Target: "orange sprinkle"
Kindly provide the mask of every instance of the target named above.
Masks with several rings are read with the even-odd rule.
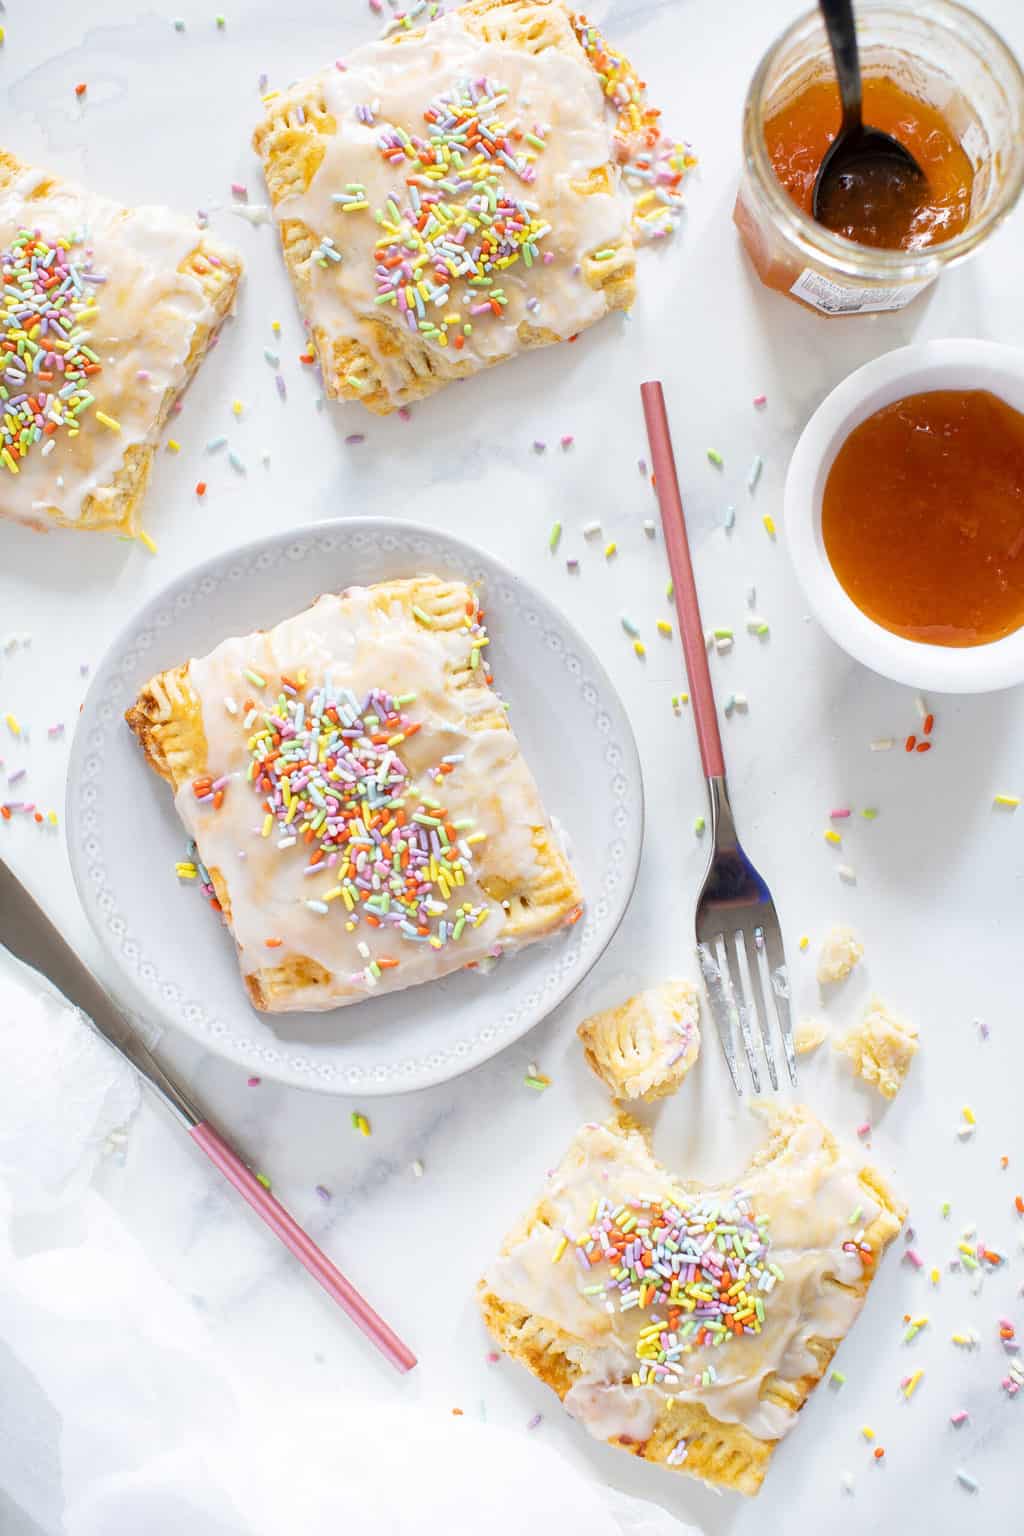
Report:
[[[934,723],[934,716],[930,712],[925,718],[923,725],[923,734],[927,736],[931,734]]]
[[[279,937],[267,939],[265,942],[265,946],[269,948],[274,948],[281,947],[283,940]]]
[[[1018,1194],[1015,1198],[1015,1208],[1018,1214],[1024,1215],[1024,1197]]]
[[[85,82],[76,84],[75,91],[76,96],[80,98],[87,92],[87,85]]]
[[[913,751],[917,743],[915,735],[912,734],[907,737],[905,745],[905,750],[909,752]]]
[[[932,745],[930,741],[926,741],[917,744],[916,751],[921,753],[930,751]]]
[[[10,820],[12,814],[9,807],[7,805],[3,805],[0,809],[0,815],[6,820]]]
[[[880,1460],[884,1458],[885,1452],[883,1447],[876,1447],[873,1452],[873,1455],[876,1460]]]
[[[222,789],[215,792],[212,803],[215,810],[220,809],[224,800],[224,791]]]
[[[205,495],[207,489],[207,485],[205,481],[198,481],[195,487],[195,494],[201,497]]]

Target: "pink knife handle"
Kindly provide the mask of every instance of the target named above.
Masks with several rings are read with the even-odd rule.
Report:
[[[706,777],[724,777],[724,760],[697,594],[661,382],[646,382],[641,385],[641,394],[668,557],[703,770]]]
[[[416,1357],[369,1305],[209,1123],[201,1122],[190,1129],[192,1138],[265,1223],[331,1297],[398,1370],[406,1373],[417,1364]]]

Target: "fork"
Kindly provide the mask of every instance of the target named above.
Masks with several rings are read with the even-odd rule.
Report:
[[[698,955],[712,1013],[734,1087],[742,1095],[736,1043],[738,1032],[755,1094],[761,1093],[761,1077],[754,1036],[755,1021],[773,1091],[779,1087],[769,1011],[770,1004],[781,1036],[790,1082],[796,1084],[796,1067],[786,962],[779,919],[769,888],[740,845],[729,798],[719,726],[661,382],[644,382],[640,388],[702,763],[710,806],[711,855],[697,903],[695,922]]]

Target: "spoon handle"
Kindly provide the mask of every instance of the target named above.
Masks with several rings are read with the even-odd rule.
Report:
[[[861,131],[863,126],[862,109],[862,89],[858,47],[852,0],[819,0],[819,7],[824,20],[838,81],[842,108],[842,120],[841,131],[844,135]]]

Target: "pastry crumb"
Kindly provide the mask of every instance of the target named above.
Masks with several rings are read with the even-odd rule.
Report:
[[[817,978],[820,984],[833,984],[846,978],[862,958],[864,949],[849,926],[837,925],[831,929],[824,942],[818,959]]]
[[[828,1024],[817,1018],[802,1020],[797,1026],[794,1037],[794,1048],[797,1055],[805,1055],[817,1049],[824,1041],[830,1032]]]
[[[856,1073],[865,1081],[875,1086],[886,1099],[893,1099],[901,1087],[918,1046],[918,1032],[915,1026],[895,1016],[877,999],[873,999],[860,1023],[834,1042],[836,1050],[848,1057]]]
[[[697,1059],[700,1049],[700,995],[691,981],[671,980],[639,993],[617,1007],[600,1012],[583,1021],[577,1029],[589,1065],[616,1099],[652,1101],[676,1091]]]

